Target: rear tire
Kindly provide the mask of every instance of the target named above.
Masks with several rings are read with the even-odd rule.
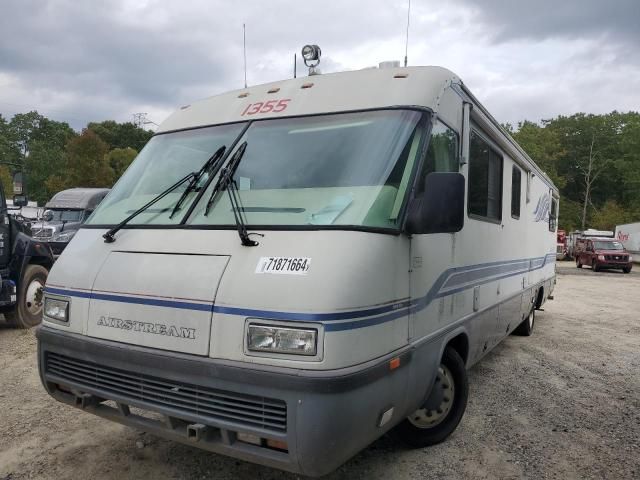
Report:
[[[437,444],[445,440],[457,428],[466,408],[468,396],[468,381],[466,369],[463,361],[459,354],[452,347],[446,347],[438,369],[438,374],[433,387],[442,389],[442,400],[439,407],[435,410],[419,409],[414,412],[393,429],[390,433],[394,438],[414,448],[420,448]]]
[[[521,323],[519,326],[514,329],[513,334],[521,336],[531,336],[534,327],[535,321],[535,308],[532,308],[530,312]]]
[[[30,328],[41,323],[44,297],[44,288],[48,274],[48,270],[40,265],[31,264],[27,266],[18,287],[16,307],[11,311],[4,313],[5,318],[9,324],[18,328]]]

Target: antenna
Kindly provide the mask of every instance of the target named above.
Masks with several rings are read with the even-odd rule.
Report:
[[[294,72],[293,78],[296,78],[297,76],[297,55],[298,54],[294,53],[294,63],[293,74]]]
[[[246,26],[243,22],[243,46],[244,66],[244,87],[247,88],[247,73],[246,52]]]
[[[406,29],[406,37],[405,52],[404,63],[404,67],[407,67],[408,59],[408,50],[409,36],[410,16],[411,0],[408,0],[407,22]]]

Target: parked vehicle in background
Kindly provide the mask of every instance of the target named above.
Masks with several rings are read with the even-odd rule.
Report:
[[[74,188],[59,192],[47,203],[41,221],[31,225],[33,237],[48,244],[56,256],[60,255],[74,235],[110,190],[105,188]]]
[[[576,264],[577,268],[582,268],[582,266],[590,266],[594,271],[598,271],[602,269],[620,269],[625,273],[631,273],[633,258],[619,241],[609,238],[589,238],[584,240],[584,249],[577,253],[576,258]]]
[[[569,258],[575,259],[578,253],[584,250],[586,245],[586,240],[590,238],[607,238],[614,239],[614,232],[610,231],[604,231],[592,229],[588,229],[583,231],[577,230],[570,233],[567,242],[567,251]]]
[[[532,335],[536,312],[554,291],[558,189],[453,73],[441,67],[391,67],[296,78],[218,95],[183,107],[165,121],[54,265],[45,294],[45,320],[38,332],[40,376],[46,389],[57,400],[103,417],[200,448],[307,475],[326,475],[387,431],[417,449],[443,441],[455,430],[465,411],[469,389],[467,371],[511,333]]]
[[[21,328],[27,328],[40,324],[42,317],[44,287],[49,271],[54,261],[54,257],[49,246],[32,238],[28,226],[31,220],[21,215],[15,216],[10,214],[9,206],[2,185],[0,185],[0,273],[1,277],[0,300],[0,313],[4,315],[6,321],[12,325]],[[23,204],[10,207],[12,213],[20,211],[15,207],[23,206],[26,214],[30,213],[25,195],[22,195]]]
[[[640,261],[640,221],[635,223],[625,224],[616,226],[615,233],[615,238],[620,241],[628,252],[634,256],[636,262]]]
[[[568,255],[567,248],[567,238],[565,230],[557,230],[556,253],[556,259],[561,260],[565,259]]]

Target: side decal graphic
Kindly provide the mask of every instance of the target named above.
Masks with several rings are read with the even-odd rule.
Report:
[[[285,321],[308,321],[324,323],[326,331],[340,331],[366,327],[383,323],[423,310],[435,299],[451,295],[479,285],[540,269],[556,260],[556,253],[551,253],[543,257],[528,259],[507,261],[452,268],[446,270],[439,276],[425,295],[410,301],[395,302],[372,308],[340,312],[316,313],[273,311],[215,305],[208,302],[198,303],[187,301],[178,301],[138,297],[125,294],[108,294],[63,288],[46,287],[44,292],[57,295],[172,308],[202,311],[212,311],[216,313],[246,317],[254,317]]]

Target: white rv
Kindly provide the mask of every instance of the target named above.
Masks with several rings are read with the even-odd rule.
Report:
[[[44,321],[38,332],[40,374],[47,391],[59,401],[154,434],[252,462],[313,476],[330,472],[387,431],[418,447],[439,443],[456,429],[467,403],[467,370],[512,332],[531,335],[535,311],[553,293],[558,190],[451,71],[438,67],[372,69],[292,79],[230,92],[184,106],[168,118],[57,260],[47,280]]]

